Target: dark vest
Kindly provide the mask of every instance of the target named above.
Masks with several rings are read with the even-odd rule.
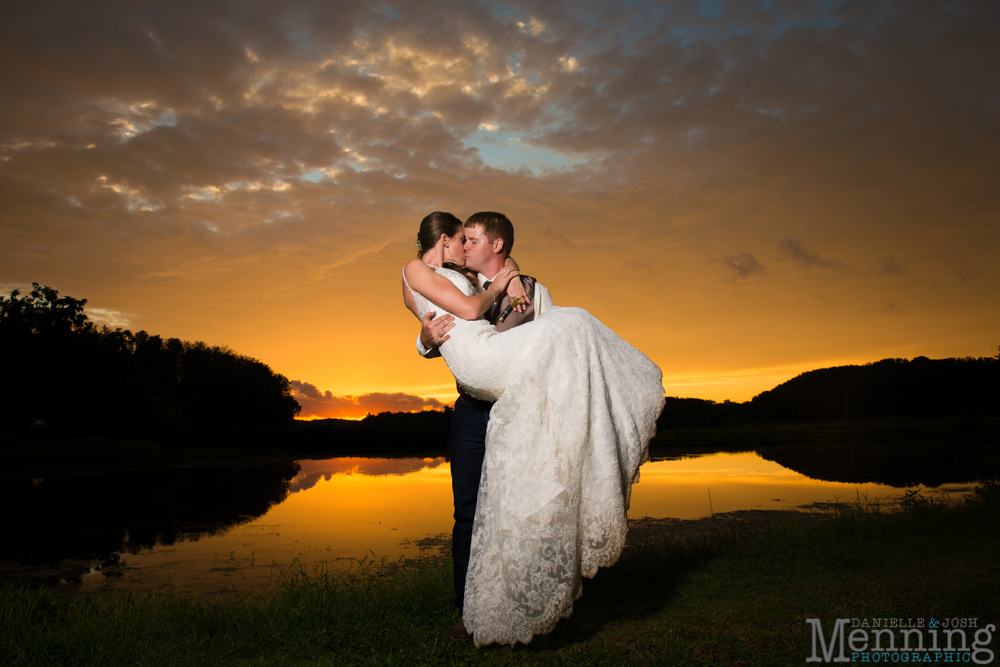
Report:
[[[523,313],[515,311],[512,311],[502,323],[497,322],[498,317],[506,308],[510,302],[510,297],[505,293],[502,300],[497,306],[486,313],[486,319],[497,326],[498,331],[503,332],[513,328],[525,322],[532,321],[534,318],[535,285],[536,281],[533,277],[527,276],[521,276],[526,292],[530,299],[531,303]]]

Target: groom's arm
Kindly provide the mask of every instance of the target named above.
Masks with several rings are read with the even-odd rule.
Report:
[[[434,320],[436,313],[432,310],[423,317],[421,332],[416,341],[416,346],[419,353],[426,358],[434,358],[440,356],[439,346],[451,337],[447,333],[454,325],[454,316],[447,314]]]

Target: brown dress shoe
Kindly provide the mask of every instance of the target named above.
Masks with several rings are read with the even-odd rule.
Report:
[[[461,617],[453,629],[450,637],[452,641],[465,640],[471,640],[473,636],[465,627],[464,621]]]

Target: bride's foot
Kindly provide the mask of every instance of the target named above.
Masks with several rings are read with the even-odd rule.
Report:
[[[472,634],[468,632],[464,623],[464,619],[460,618],[452,631],[450,638],[454,641],[461,640],[468,640],[472,639]]]

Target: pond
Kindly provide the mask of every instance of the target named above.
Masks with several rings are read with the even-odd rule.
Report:
[[[180,592],[214,593],[233,587],[241,590],[270,581],[280,569],[299,563],[308,570],[323,562],[334,568],[348,568],[360,558],[395,560],[445,552],[450,542],[452,503],[450,469],[445,458],[336,458],[245,466],[222,466],[124,474],[8,482],[0,525],[0,581],[24,582],[85,590],[124,583],[135,589],[171,587]],[[689,519],[746,509],[807,511],[830,501],[898,497],[908,488],[936,498],[958,498],[971,491],[973,479],[991,472],[953,455],[918,466],[883,448],[880,452],[779,447],[752,452],[724,452],[679,456],[647,462],[633,491],[629,519],[670,517]]]

